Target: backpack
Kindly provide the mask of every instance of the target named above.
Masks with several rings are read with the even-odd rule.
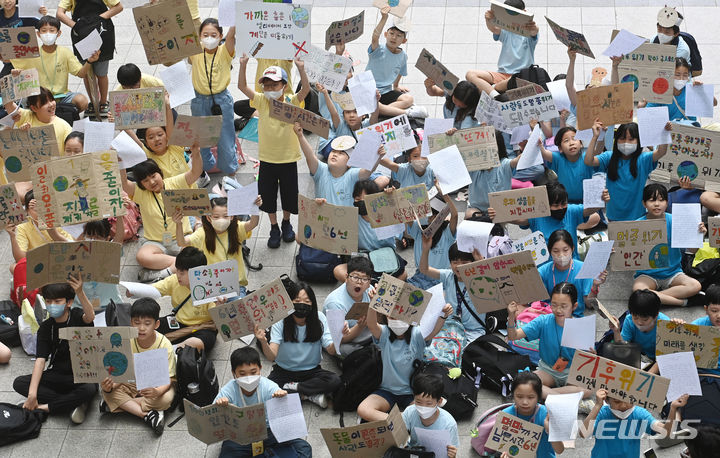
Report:
[[[485,445],[494,427],[498,413],[512,405],[511,403],[506,403],[494,407],[486,411],[482,414],[477,422],[475,429],[471,433],[471,445],[476,452],[481,455],[486,452],[493,453],[493,451],[485,448]]]
[[[100,50],[99,62],[112,60],[115,48],[115,31],[113,22],[109,19],[105,19],[99,16],[100,13],[87,15],[77,16],[79,7],[77,7],[72,17],[77,17],[70,33],[74,54],[81,63],[85,63],[76,47],[76,44],[87,37],[93,30],[97,30],[101,36],[102,42]],[[107,11],[107,7],[103,5],[102,9]],[[91,2],[85,2],[87,5]]]
[[[38,437],[43,423],[47,418],[48,414],[41,410],[35,410],[31,411],[11,403],[4,402],[0,404],[0,446],[8,445],[13,443]]]
[[[106,326],[110,327],[119,326],[130,326],[131,320],[130,312],[131,304],[127,303],[116,303],[111,299],[105,310],[105,316]]]
[[[695,77],[702,75],[703,68],[702,65],[702,58],[698,47],[697,42],[694,37],[690,34],[686,32],[680,32],[680,37],[685,41],[689,48],[690,52],[691,68],[692,76]]]
[[[504,396],[509,396],[511,383],[517,373],[526,370],[535,370],[535,366],[527,355],[521,355],[513,350],[503,339],[495,335],[487,334],[478,338],[466,347],[462,360],[462,372],[479,377],[481,386]]]
[[[124,231],[123,241],[129,241],[137,239],[139,234],[139,230],[142,223],[141,216],[138,206],[134,202],[130,202],[130,204],[126,204],[126,213],[123,217]],[[115,228],[116,216],[109,219],[111,226],[111,232],[110,230],[111,240],[115,235]]]
[[[607,343],[614,341],[614,332],[609,328],[602,336],[599,341],[595,342],[595,349],[598,355],[599,356],[603,356],[603,346]],[[619,325],[621,331],[625,320],[628,315],[627,309],[618,319]]]
[[[333,407],[336,412],[355,411],[362,401],[380,386],[382,379],[382,362],[380,348],[372,343],[349,354],[342,362],[342,372],[341,379],[342,383],[333,396]]]
[[[425,347],[423,360],[430,362],[436,362],[445,366],[452,367],[460,367],[462,359],[462,354],[465,343],[465,330],[461,321],[454,316],[446,320],[445,324],[442,328],[432,339],[429,345]]]
[[[507,89],[514,89],[518,87],[516,80],[519,78],[542,86],[545,91],[548,91],[547,83],[552,81],[552,80],[545,69],[537,65],[532,65],[529,67],[521,70],[513,75],[508,82]]]
[[[403,447],[392,446],[388,448],[382,456],[382,458],[435,458],[436,456],[434,452],[425,450],[425,447],[420,446],[414,447]]]
[[[56,105],[55,115],[60,118],[67,122],[71,127],[74,121],[78,121],[80,118],[78,108],[74,104],[70,103],[62,103],[58,102]]]
[[[295,259],[297,277],[301,280],[312,282],[333,283],[337,282],[332,272],[336,266],[342,263],[342,258],[338,255],[320,250],[301,244]]]
[[[1,314],[13,321],[12,326],[4,321],[0,320],[0,342],[1,342],[9,347],[16,347],[21,345],[18,324],[18,319],[20,315],[20,310],[14,302],[10,300],[0,301],[0,314]]]
[[[443,396],[447,402],[442,408],[452,415],[457,420],[469,419],[477,406],[477,395],[480,387],[475,385],[475,380],[466,374],[461,374],[459,377],[452,379],[449,374],[449,368],[437,362],[431,362],[415,360],[413,366],[415,369],[410,380],[411,386],[415,377],[420,374],[430,374],[440,376],[443,382]]]
[[[205,353],[189,346],[185,346],[176,349],[177,361],[176,369],[177,389],[176,397],[174,403],[177,403],[183,412],[184,406],[181,400],[186,399],[198,406],[207,406],[213,402],[219,391],[219,385],[214,366],[211,360],[206,357]]]
[[[539,361],[539,339],[529,341],[524,338],[513,341],[508,341],[509,346],[514,350],[520,354],[528,355],[532,363],[537,365]],[[519,325],[528,323],[539,316],[546,314],[552,313],[549,304],[541,301],[535,301],[531,305],[516,317],[516,323]]]

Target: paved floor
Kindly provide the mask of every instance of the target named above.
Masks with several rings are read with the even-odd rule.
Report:
[[[600,65],[610,68],[610,61],[600,54],[609,41],[611,28],[627,28],[640,35],[654,35],[656,11],[665,4],[676,5],[686,19],[680,28],[693,34],[699,42],[704,61],[704,76],[700,79],[707,83],[720,83],[720,62],[712,59],[720,53],[720,40],[714,32],[719,11],[715,0],[654,1],[644,0],[525,0],[540,28],[540,40],[536,49],[536,63],[546,68],[551,76],[566,72],[566,50],[548,30],[544,16],[572,29],[584,32],[598,58],[596,62],[579,55],[576,72],[579,81],[589,75],[592,68]],[[140,420],[126,415],[100,415],[94,402],[83,425],[74,426],[66,416],[49,418],[37,439],[0,449],[0,456],[26,457],[75,456],[99,457],[104,456],[148,456],[175,457],[218,456],[219,444],[208,446],[188,435],[184,419],[157,438]],[[441,115],[442,100],[425,96],[422,84],[424,76],[412,66],[424,46],[460,77],[470,68],[495,69],[500,48],[484,27],[483,14],[489,2],[482,0],[416,0],[409,13],[413,26],[406,49],[409,56],[409,75],[403,83],[409,87],[417,102],[428,107],[430,114]],[[304,0],[305,4],[312,3],[313,44],[322,45],[325,29],[331,21],[348,17],[366,8],[365,34],[361,40],[349,44],[348,49],[356,60],[356,68],[363,68],[367,59],[365,51],[378,15],[370,0]],[[265,247],[269,228],[267,217],[262,217],[260,225],[249,242],[254,264],[261,262],[265,267],[259,272],[249,272],[249,288],[255,288],[285,272],[294,277],[293,259],[297,249],[297,244],[284,244],[275,251]],[[116,18],[117,55],[110,65],[110,88],[114,87],[117,67],[128,62],[137,63],[145,73],[157,74],[160,69],[147,65],[140,39],[135,28],[132,14],[129,9]],[[33,362],[20,348],[14,348],[11,364],[0,368],[0,401],[19,402],[23,399],[12,390],[12,381],[18,375],[31,373]],[[338,426],[338,416],[305,402],[304,409],[311,444],[316,456],[330,456],[318,429]],[[632,280],[628,273],[611,273],[607,283],[601,288],[600,298],[613,313],[620,314],[625,307]],[[230,379],[229,354],[244,343],[237,341],[227,343],[220,341],[210,355],[223,384]],[[121,279],[135,281],[138,268],[135,258],[136,243],[125,244]],[[475,424],[472,420],[458,424],[461,437],[460,457],[474,456],[469,444],[469,432]],[[500,396],[481,390],[475,417],[501,401]],[[313,185],[303,161],[300,165],[300,193],[313,196]],[[566,451],[562,456],[585,457],[593,445],[592,440],[578,440],[576,449]],[[669,315],[691,320],[704,312],[696,308],[665,310]],[[7,268],[0,268],[0,298],[9,297],[9,274]],[[7,236],[0,233],[0,259],[11,263],[12,256]],[[242,184],[250,183],[256,171],[249,163],[239,169],[238,178]],[[200,0],[202,17],[216,16],[216,0]],[[320,303],[336,285],[317,285],[315,291]],[[680,446],[657,452],[660,457],[679,456]],[[242,146],[245,153],[256,156],[257,145],[243,140]],[[238,74],[233,74],[230,89],[236,99],[243,98],[235,86]],[[69,46],[69,30],[63,25],[64,34],[58,41]],[[84,90],[80,81],[71,77],[71,90]],[[411,250],[402,253],[409,261],[410,274],[414,271]],[[326,357],[323,364],[332,369],[336,365]],[[53,0],[46,4],[52,13],[57,2]],[[263,373],[268,375],[270,363],[263,366]],[[643,450],[651,445],[644,439]],[[251,63],[250,76],[256,70]],[[180,109],[190,111],[187,105]]]

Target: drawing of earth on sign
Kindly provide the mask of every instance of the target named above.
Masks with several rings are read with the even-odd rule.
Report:
[[[651,269],[655,269],[664,268],[669,266],[669,244],[658,244],[653,247],[650,252],[649,259],[649,264]]]
[[[312,229],[309,225],[305,225],[303,232],[305,239],[310,239],[312,235]]]
[[[231,333],[231,331],[228,325],[224,324],[221,327],[221,332],[229,339],[230,339]]]
[[[28,33],[24,32],[20,32],[17,36],[17,40],[22,44],[28,44],[30,41],[30,36]]]
[[[500,299],[497,289],[497,285],[495,279],[491,277],[482,276],[476,277],[471,280],[470,291],[473,296],[491,302],[498,302]]]
[[[69,180],[64,176],[58,176],[53,182],[53,187],[56,191],[61,192],[65,191],[68,189],[69,185]]]
[[[19,173],[22,168],[22,162],[18,157],[14,156],[8,156],[5,161],[5,167],[9,172],[14,173]]]
[[[694,162],[690,161],[683,161],[678,165],[677,170],[678,177],[681,178],[684,176],[686,176],[692,181],[698,178],[698,167]]]
[[[113,333],[110,337],[111,347],[113,348],[122,346],[122,336],[118,333]]]
[[[128,366],[128,362],[127,358],[123,353],[117,352],[108,352],[103,359],[103,365],[106,370],[110,376],[119,376],[123,374],[127,371]]]
[[[520,451],[519,447],[516,445],[512,445],[508,450],[509,455],[512,456],[517,456]]]
[[[409,296],[409,304],[412,306],[416,306],[414,307],[421,305],[423,302],[424,296],[422,291],[421,290],[417,290],[412,292]]]
[[[627,74],[621,79],[621,83],[633,82],[633,87],[634,87],[633,91],[637,91],[639,87],[639,82],[637,76],[633,74]]]
[[[291,14],[291,18],[296,26],[303,28],[307,27],[309,23],[310,17],[307,9],[301,7],[297,7],[292,10]]]

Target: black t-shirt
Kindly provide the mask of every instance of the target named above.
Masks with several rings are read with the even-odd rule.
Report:
[[[82,317],[84,313],[83,308],[71,308],[67,322],[61,323],[57,322],[54,318],[48,318],[40,324],[37,334],[37,342],[36,357],[50,360],[48,368],[60,372],[72,374],[72,368],[68,340],[58,338],[59,329],[67,327],[90,327],[94,326],[94,322],[85,323]]]
[[[0,28],[6,28],[29,27],[35,27],[39,21],[37,18],[31,17],[24,17],[20,18],[18,9],[17,8],[13,16],[9,18],[5,17],[4,12],[0,10]]]

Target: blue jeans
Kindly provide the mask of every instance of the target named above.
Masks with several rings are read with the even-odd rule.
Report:
[[[312,449],[310,445],[307,441],[300,439],[295,439],[279,444],[276,439],[271,430],[267,428],[268,437],[263,441],[264,449],[264,453],[259,457],[275,457],[296,456],[300,458],[312,458]],[[245,445],[241,445],[235,442],[228,440],[223,441],[219,457],[231,457],[235,458],[248,457],[252,457],[252,448],[251,444]]]
[[[214,95],[214,101],[221,107],[223,119],[221,133],[217,148],[217,166],[224,174],[233,175],[238,167],[238,163],[236,153],[236,140],[234,126],[233,98],[227,89],[219,93]],[[193,116],[212,116],[211,108],[213,104],[213,96],[203,95],[196,92],[196,96],[191,102],[191,112]],[[203,169],[206,171],[213,169],[216,165],[216,161],[209,148],[202,148],[201,153],[203,160]]]

